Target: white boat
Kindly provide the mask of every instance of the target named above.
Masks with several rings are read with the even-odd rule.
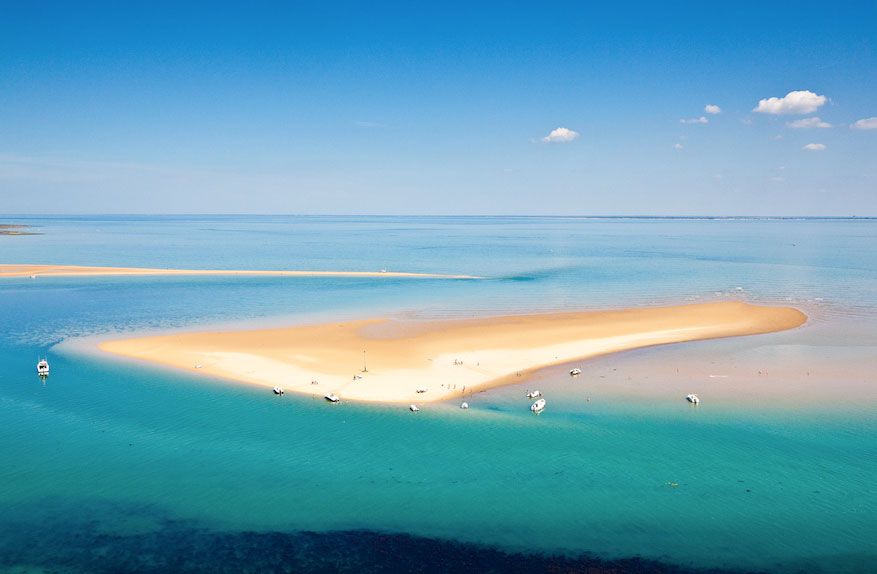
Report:
[[[37,364],[37,371],[40,376],[48,376],[50,370],[49,365],[46,359],[40,359]]]
[[[461,409],[467,409],[469,408],[469,404],[467,402],[463,402],[460,406]]]
[[[330,393],[325,395],[325,399],[330,402],[335,403],[339,403],[340,399],[337,395],[333,393]]]
[[[690,394],[685,397],[687,401],[693,404],[697,405],[700,401],[699,397],[695,394]]]
[[[276,395],[282,395],[284,394],[284,390],[282,388],[278,387],[275,386],[273,389],[273,393]]]
[[[571,376],[576,376],[581,374],[582,372],[583,371],[579,368],[574,368],[569,371],[569,372]]]
[[[527,391],[526,397],[532,399],[537,398],[541,396],[541,392],[538,390]]]
[[[417,412],[420,410],[415,404],[411,404],[409,407],[409,410],[413,412]]]
[[[546,403],[545,399],[540,399],[531,404],[530,410],[535,413],[538,413],[544,410]]]

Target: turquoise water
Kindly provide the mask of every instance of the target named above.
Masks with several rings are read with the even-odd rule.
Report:
[[[860,377],[862,394],[818,408],[751,407],[731,402],[694,410],[678,400],[584,401],[557,370],[540,373],[540,383],[552,392],[552,407],[539,417],[531,416],[521,395],[524,384],[478,395],[469,411],[433,404],[415,416],[400,408],[320,402],[288,395],[279,400],[263,391],[111,360],[88,351],[90,337],[130,331],[258,322],[289,323],[323,317],[357,317],[385,313],[419,317],[453,317],[485,312],[588,308],[735,298],[800,305],[812,318],[804,329],[757,338],[697,343],[690,352],[720,356],[744,352],[782,362],[792,354],[796,363],[868,364],[877,344],[877,220],[677,220],[637,219],[323,217],[3,218],[36,226],[44,235],[0,237],[0,262],[217,268],[391,270],[473,274],[488,277],[480,281],[343,278],[49,278],[0,280],[0,542],[0,565],[92,569],[49,545],[25,555],[18,550],[23,531],[58,537],[71,526],[89,534],[79,541],[87,549],[110,536],[119,552],[143,552],[122,542],[174,533],[181,523],[206,535],[367,530],[473,543],[512,552],[584,553],[612,560],[638,556],[682,567],[780,571],[869,572],[877,565],[877,474],[874,369],[839,373],[838,377]],[[650,361],[678,360],[685,347],[645,350]],[[33,372],[39,354],[48,354],[53,372],[44,385]]]

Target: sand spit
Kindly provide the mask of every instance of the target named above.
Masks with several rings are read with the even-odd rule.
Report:
[[[332,391],[345,400],[381,402],[426,402],[461,397],[492,387],[521,381],[520,377],[538,368],[641,347],[705,339],[776,332],[801,326],[808,318],[795,308],[762,306],[739,302],[711,303],[621,310],[522,315],[436,322],[408,322],[378,319],[246,331],[183,333],[104,341],[98,348],[113,354],[230,380],[321,396]]]

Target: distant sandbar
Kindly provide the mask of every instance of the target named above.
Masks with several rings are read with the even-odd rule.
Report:
[[[59,265],[0,264],[0,277],[59,276],[264,276],[287,277],[377,277],[451,279],[479,279],[474,276],[424,273],[416,273],[385,271],[316,271],[294,270],[235,270],[213,269],[173,269]]]

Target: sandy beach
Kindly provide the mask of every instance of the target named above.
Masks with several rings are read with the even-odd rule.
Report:
[[[477,279],[473,276],[383,271],[317,271],[295,270],[235,270],[213,269],[173,269],[56,265],[6,264],[0,264],[0,277],[61,276],[265,276],[288,277],[376,277],[450,279]]]
[[[98,347],[112,354],[239,382],[321,396],[332,391],[344,400],[419,403],[462,397],[491,387],[519,382],[531,371],[544,367],[635,348],[713,338],[760,334],[795,328],[807,321],[806,315],[795,308],[761,306],[740,302],[721,302],[664,307],[512,316],[433,322],[409,322],[379,319],[247,331],[183,333],[104,341]]]

